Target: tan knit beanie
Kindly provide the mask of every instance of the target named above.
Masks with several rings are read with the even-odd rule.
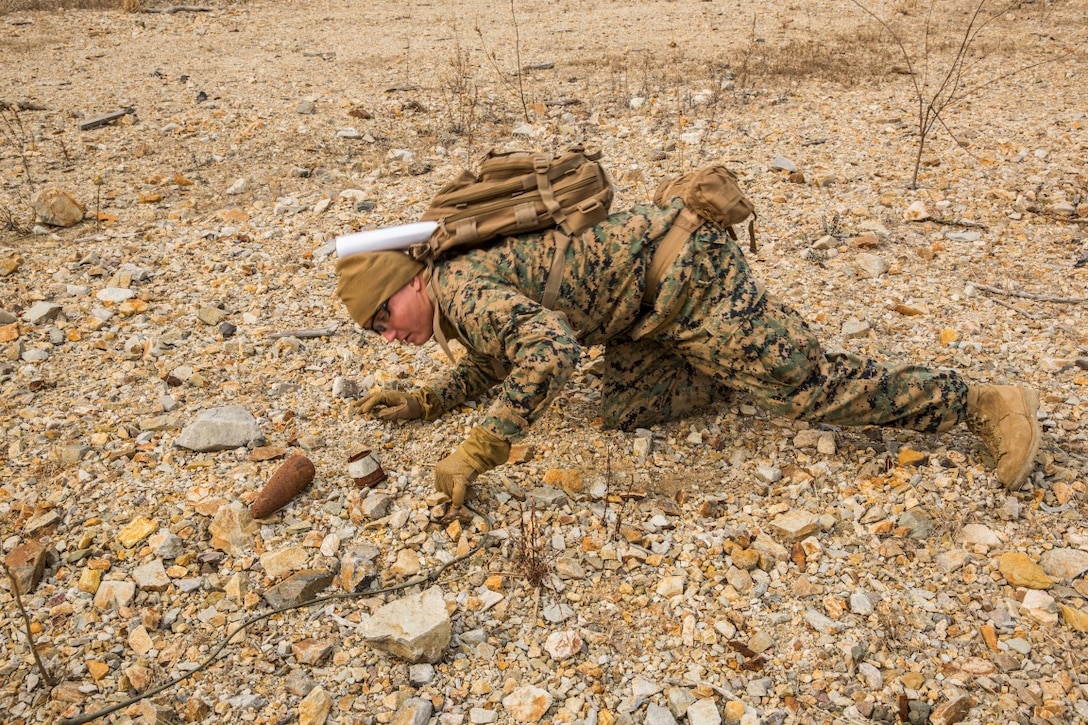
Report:
[[[354,321],[363,326],[370,322],[380,305],[406,285],[426,267],[401,251],[381,251],[350,255],[337,261],[338,286],[337,295],[344,303]]]

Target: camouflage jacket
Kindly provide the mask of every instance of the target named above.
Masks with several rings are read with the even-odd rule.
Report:
[[[481,425],[502,439],[517,439],[541,416],[572,375],[581,358],[583,346],[604,344],[615,339],[638,339],[664,324],[685,296],[691,263],[684,264],[685,252],[665,275],[652,305],[643,306],[646,271],[659,242],[678,213],[679,205],[667,209],[649,206],[611,215],[605,222],[572,237],[566,252],[559,295],[552,310],[540,305],[556,245],[552,232],[510,237],[497,244],[438,262],[434,270],[433,291],[446,337],[459,340],[468,350],[451,372],[431,384],[445,411],[498,385],[502,384]]]

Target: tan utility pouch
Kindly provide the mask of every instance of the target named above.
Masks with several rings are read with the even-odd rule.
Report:
[[[664,180],[655,191],[654,203],[667,208],[677,197],[683,202],[684,208],[659,244],[648,268],[646,290],[643,300],[644,304],[652,303],[664,274],[675,260],[686,240],[704,223],[710,223],[725,231],[732,239],[738,240],[733,226],[747,220],[751,252],[757,250],[754,225],[756,214],[754,206],[741,190],[735,175],[724,166],[714,165]]]

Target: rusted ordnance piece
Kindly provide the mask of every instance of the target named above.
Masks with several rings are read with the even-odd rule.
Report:
[[[283,508],[296,496],[307,488],[314,478],[316,471],[312,462],[306,457],[300,454],[295,454],[285,461],[275,472],[252,503],[250,509],[251,516],[255,519],[262,519]]]

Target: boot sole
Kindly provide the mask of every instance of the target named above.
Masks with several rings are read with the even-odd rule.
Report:
[[[1040,403],[1039,393],[1031,388],[1020,388],[1024,403],[1027,408],[1032,429],[1032,437],[1029,447],[1029,451],[1021,466],[1017,471],[1015,477],[1006,485],[1006,489],[1012,492],[1019,491],[1023,486],[1028,475],[1035,466],[1035,457],[1039,449],[1041,438],[1041,427],[1038,421],[1037,414]]]

